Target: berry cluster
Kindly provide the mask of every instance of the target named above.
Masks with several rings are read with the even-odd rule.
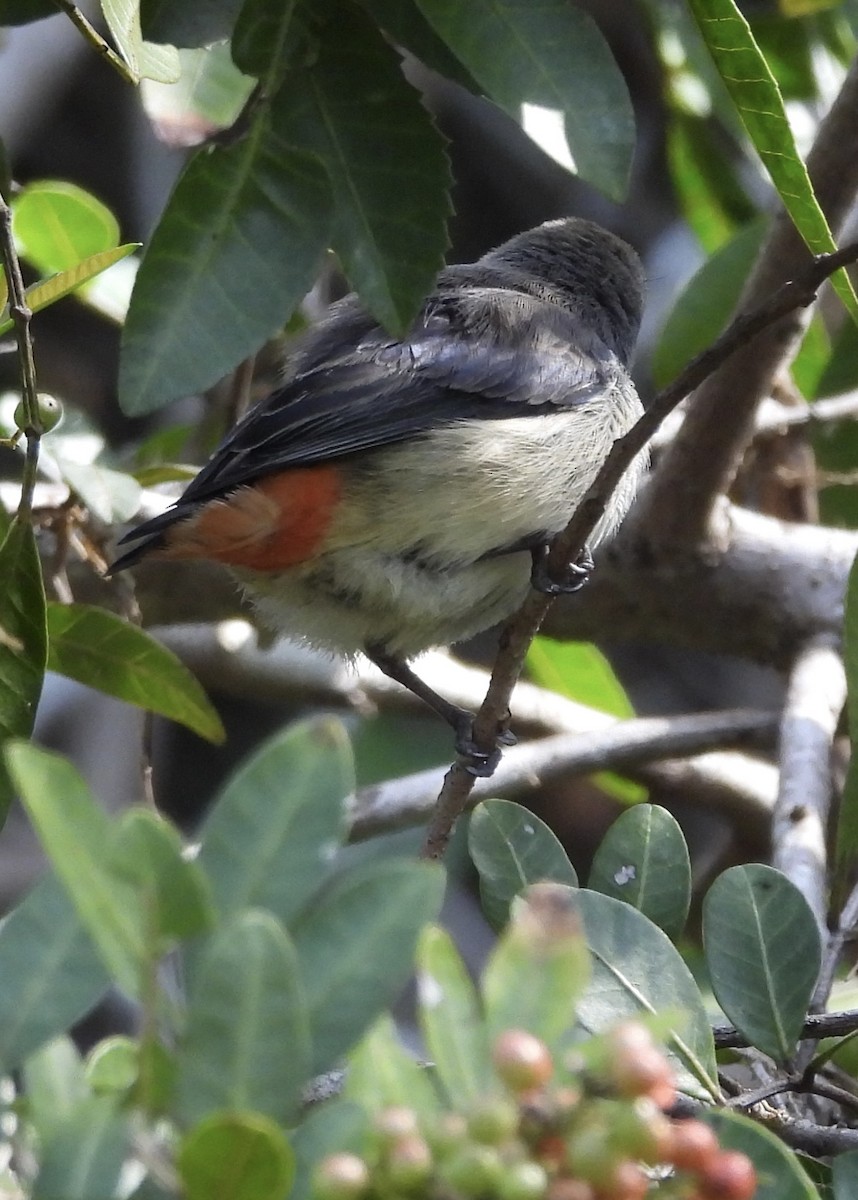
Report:
[[[741,1153],[722,1149],[712,1129],[695,1119],[672,1119],[663,1111],[675,1101],[675,1086],[668,1062],[643,1025],[628,1022],[590,1046],[586,1059],[574,1064],[576,1084],[551,1084],[555,1066],[546,1044],[525,1031],[509,1030],[497,1038],[493,1050],[494,1067],[506,1094],[490,1096],[464,1113],[449,1111],[424,1118],[408,1107],[389,1108],[376,1115],[368,1151],[363,1158],[351,1153],[334,1153],[319,1162],[314,1177],[314,1200],[584,1200],[642,1200],[650,1191],[664,1200],[751,1200],[757,1188],[753,1163]]]

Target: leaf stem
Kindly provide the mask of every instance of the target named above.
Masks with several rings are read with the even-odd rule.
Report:
[[[23,522],[31,519],[34,490],[37,478],[40,439],[44,431],[40,420],[32,339],[30,329],[32,313],[27,301],[23,278],[12,232],[12,212],[5,198],[0,194],[0,250],[9,296],[9,313],[14,325],[26,423],[26,450],[18,513],[18,518]]]
[[[53,0],[57,7],[67,15],[73,24],[97,53],[103,57],[117,72],[125,82],[136,85],[138,81],[134,74],[127,65],[98,32],[78,6],[69,0]]]

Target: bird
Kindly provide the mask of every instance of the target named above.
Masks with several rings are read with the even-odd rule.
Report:
[[[446,700],[422,681],[409,662],[428,648],[460,642],[506,618],[520,605],[532,585],[553,592],[577,589],[593,564],[587,548],[562,581],[547,579],[544,562],[553,539],[564,528],[615,443],[644,413],[628,368],[641,321],[645,280],[639,257],[626,242],[589,220],[567,216],[518,234],[473,262],[445,267],[404,336],[389,334],[353,293],[336,302],[293,351],[275,388],[236,424],[171,509],[131,530],[120,542],[133,544],[111,565],[112,574],[145,559],[210,560],[228,566],[267,626],[349,659],[362,652],[386,674],[411,690],[453,727],[461,762],[475,774],[490,774],[498,757],[473,746],[471,713]],[[643,450],[628,469],[592,537],[593,546],[612,532],[628,510],[648,459]]]

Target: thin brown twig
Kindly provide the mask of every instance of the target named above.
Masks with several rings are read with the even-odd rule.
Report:
[[[838,1012],[807,1015],[800,1036],[802,1040],[821,1040],[825,1038],[846,1036],[858,1030],[858,1010],[854,1009]],[[742,1033],[733,1026],[715,1026],[712,1031],[716,1049],[736,1049],[749,1047],[751,1043]]]
[[[822,283],[843,266],[858,259],[858,241],[832,253],[816,257],[796,278],[787,282],[752,311],[739,315],[707,350],[696,356],[672,383],[658,393],[648,410],[628,433],[615,442],[603,466],[564,531],[555,540],[547,563],[549,574],[559,578],[566,565],[577,558],[607,506],[609,500],[629,465],[669,413],[723,362],[758,333],[795,308],[810,305]],[[486,697],[474,721],[473,741],[479,749],[491,752],[508,713],[512,692],[522,670],[527,651],[553,601],[549,597],[533,589],[502,631],[498,653]],[[476,780],[459,762],[454,763],[446,775],[424,843],[423,856],[432,860],[442,857],[456,821],[463,811]]]
[[[57,7],[68,16],[70,20],[91,46],[121,77],[126,83],[135,84],[139,81],[131,69],[98,32],[78,6],[70,0],[53,0]]]

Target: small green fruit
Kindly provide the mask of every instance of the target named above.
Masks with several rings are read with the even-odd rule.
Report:
[[[63,408],[61,403],[57,398],[46,393],[38,393],[37,400],[38,418],[42,433],[47,433],[55,429],[63,417]],[[17,428],[26,431],[28,425],[25,401],[22,399],[18,404],[14,413],[14,420]]]

